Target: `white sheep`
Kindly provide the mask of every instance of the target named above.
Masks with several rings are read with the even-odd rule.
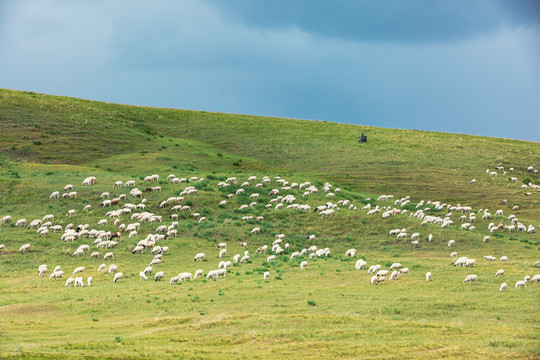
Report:
[[[302,261],[300,265],[300,268],[303,269],[307,268],[308,266],[308,262],[306,261]]]
[[[450,240],[448,243],[448,247],[454,247],[455,245],[455,240]]]
[[[74,285],[75,282],[75,278],[71,277],[67,279],[65,285],[65,287],[67,287],[71,285]]]
[[[49,277],[49,279],[55,279],[55,280],[59,278],[63,278],[62,277],[64,274],[64,272],[60,270],[56,271],[54,271]]]
[[[395,270],[393,271],[392,272],[389,279],[391,281],[395,279],[397,279],[398,275],[398,271]],[[376,274],[379,275],[379,274],[380,273]]]
[[[143,273],[142,270],[139,274],[139,276],[141,281],[145,281],[149,279],[147,277],[144,271]]]
[[[526,290],[526,281],[522,280],[516,282],[515,287],[516,289],[521,288],[525,288]]]
[[[497,271],[495,275],[496,276],[502,276],[504,275],[504,271],[505,270],[501,269]]]
[[[83,278],[81,277],[77,277],[76,276],[75,281],[74,287],[84,287],[84,285]]]
[[[164,272],[162,271],[160,271],[155,274],[154,280],[157,281],[163,280],[164,276]]]
[[[267,281],[268,280],[270,276],[270,272],[269,271],[265,271],[267,272],[264,272],[263,279],[265,281]]]
[[[161,266],[162,262],[162,260],[158,258],[154,258],[149,265],[152,266]]]
[[[87,278],[87,285],[90,286],[91,286],[93,281],[93,277],[91,276]]]
[[[199,253],[195,255],[194,261],[203,261],[205,258],[205,254],[203,253]]]
[[[112,264],[109,266],[108,273],[114,273],[118,271],[118,266],[114,265],[116,264]]]
[[[507,288],[507,283],[505,282],[501,284],[499,291],[501,292],[506,290]]]
[[[426,275],[426,282],[429,282],[431,280],[431,276],[432,276],[431,272],[427,272]]]
[[[347,257],[354,257],[356,254],[356,249],[352,248],[354,249],[348,249],[345,254],[344,256]]]
[[[477,275],[471,274],[473,275],[467,275],[465,279],[463,280],[463,284],[466,284],[464,283],[469,282],[471,285],[474,281],[477,285],[478,283]]]
[[[355,266],[356,270],[366,269],[364,268],[367,266],[367,262],[362,259],[358,259]]]
[[[25,244],[19,248],[19,252],[24,253],[28,252],[29,250],[30,252],[31,246],[30,244]]]
[[[203,277],[203,271],[202,269],[198,269],[198,271],[197,269],[194,276],[194,280],[195,279],[200,276],[201,277]]]
[[[123,273],[121,272],[119,272],[115,274],[113,282],[116,283],[120,280],[122,283],[123,281]]]
[[[82,272],[80,273],[84,272],[84,269],[86,268],[82,267],[78,267],[73,271],[73,275],[78,274],[76,273]]]
[[[457,252],[453,252],[450,254],[450,258],[457,258],[457,254],[459,254]]]
[[[400,275],[408,275],[409,273],[409,269],[405,267],[405,268],[400,269],[399,272]]]
[[[508,259],[508,257],[506,256],[502,256],[500,259],[501,262],[509,260]]]
[[[223,258],[227,256],[227,249],[221,249],[219,253],[219,258]]]
[[[383,267],[379,264],[375,265],[373,265],[368,269],[368,273],[372,273],[374,274],[382,268]]]
[[[402,265],[401,263],[393,263],[390,268],[389,270],[391,271],[395,269],[399,269],[397,270],[401,269]]]
[[[261,233],[261,229],[258,227],[256,227],[251,230],[251,234],[259,234]]]
[[[530,280],[531,283],[536,283],[540,282],[540,274],[537,274],[533,276]]]
[[[38,276],[40,276],[40,277],[45,274],[48,274],[48,269],[46,264],[42,264],[44,265],[40,265],[38,269]]]

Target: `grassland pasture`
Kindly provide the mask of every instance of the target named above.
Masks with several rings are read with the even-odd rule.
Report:
[[[238,115],[127,106],[0,89],[0,218],[10,214],[14,220],[0,225],[0,244],[6,245],[0,256],[0,358],[59,359],[181,359],[355,359],[412,359],[425,358],[472,359],[540,359],[540,283],[527,283],[527,289],[514,289],[515,281],[540,273],[540,192],[528,184],[540,184],[539,177],[526,167],[540,168],[540,145],[536,143],[462,135]],[[150,211],[163,217],[163,223],[142,223],[134,239],[123,233],[117,249],[102,249],[92,246],[93,238],[82,237],[71,243],[61,241],[62,232],[39,237],[34,229],[14,226],[23,217],[29,222],[53,213],[55,225],[90,224],[90,229],[119,230],[105,213],[143,200],[129,195],[130,187],[113,188],[113,182],[135,180],[138,189],[159,185],[163,190],[144,193],[145,209],[122,215],[119,222],[129,224],[138,221],[130,218],[134,212]],[[147,248],[141,256],[132,253],[137,243],[161,225],[171,225],[171,205],[160,207],[161,201],[177,196],[190,185],[199,191],[183,197],[192,210],[178,213],[178,236],[159,241],[157,245],[170,247],[161,265],[153,270],[165,272],[165,281],[140,281],[139,274],[155,256]],[[183,272],[216,270],[219,260],[216,244],[227,242],[228,259],[245,251],[240,244],[247,241],[250,261],[232,265],[225,278],[168,284],[171,277]],[[477,217],[472,231],[461,229],[460,213],[451,214],[454,225],[443,228],[410,216],[423,199],[425,214],[445,218],[449,209],[437,209],[427,201],[471,206]],[[355,271],[355,262],[360,258],[386,269],[398,261],[411,272],[380,285],[371,285],[367,270]],[[268,195],[273,188],[295,196],[297,204],[310,204],[311,211],[266,206],[275,196]],[[266,262],[268,254],[255,253],[258,247],[271,244],[280,232],[291,247],[273,262]],[[525,225],[535,227],[536,233],[500,231],[490,234],[488,223],[510,225],[512,213]],[[91,287],[64,287],[65,281],[77,266],[85,266],[83,277],[95,279]],[[311,260],[305,255],[290,260],[290,253],[314,246],[330,249],[332,255]],[[358,209],[344,205],[327,219],[312,211],[317,205],[347,200]],[[311,182],[319,191],[303,198],[304,188],[283,189],[276,176],[296,183]],[[380,212],[367,216],[366,204],[408,211],[383,220]],[[37,276],[38,265],[47,263],[50,274],[57,264],[66,272],[62,280]],[[116,264],[124,275],[123,283],[113,283],[113,275],[96,271],[101,263]],[[73,199],[48,199],[53,190],[63,192],[64,185],[72,183],[79,196]],[[450,252],[476,259],[477,267],[453,267]],[[110,199],[127,194],[118,206],[100,208],[102,192],[110,192]],[[101,254],[99,259],[71,254],[83,243]],[[173,184],[166,179],[170,173],[183,178],[197,177],[205,180]],[[393,229],[406,227],[408,236],[403,241],[387,234]],[[461,284],[467,274],[478,274],[479,285]],[[217,184],[235,176],[239,182],[220,189]],[[80,184],[88,175],[98,178],[93,187]],[[328,181],[336,195],[330,199],[322,189]],[[159,182],[144,183],[145,175],[160,174]],[[33,247],[26,255],[16,251],[27,242]],[[419,246],[413,247],[410,236],[420,232]],[[271,177],[271,184],[255,187],[265,175]],[[358,144],[358,134],[367,133],[368,144]],[[357,249],[356,258],[343,257],[349,248]],[[207,255],[202,263],[192,260],[199,251]],[[377,201],[380,194],[393,194],[394,200]],[[495,178],[485,172],[504,165]],[[196,212],[208,219],[200,223],[190,215]],[[265,217],[263,221],[241,219],[248,215]],[[393,202],[410,195],[408,206]],[[492,219],[483,219],[481,209],[489,209]],[[104,253],[113,251],[115,260],[103,260]],[[241,211],[239,207],[255,201],[257,205]],[[499,292],[501,282],[508,282],[508,291]],[[251,176],[258,177],[247,186],[240,185]],[[484,255],[496,256],[497,262],[486,262]],[[308,260],[308,269],[300,270],[300,262]],[[250,234],[255,226],[261,228],[261,235]],[[270,281],[263,281],[263,272],[270,271]],[[494,277],[498,269],[504,269],[505,276]],[[226,198],[243,187],[245,193]],[[455,249],[447,246],[451,238],[457,243]],[[249,199],[252,193],[260,193],[259,200]],[[108,219],[106,226],[97,226],[100,219]],[[517,184],[508,180],[511,175],[518,178]],[[424,280],[429,270],[433,280]],[[493,215],[502,208],[504,216]],[[76,216],[65,215],[73,208]]]

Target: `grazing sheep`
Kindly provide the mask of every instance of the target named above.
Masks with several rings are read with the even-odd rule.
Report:
[[[409,273],[409,269],[405,267],[405,268],[400,269],[399,272],[400,275],[408,275]]]
[[[477,275],[471,274],[473,275],[467,275],[467,277],[463,280],[463,284],[466,284],[464,283],[469,282],[471,285],[474,281],[477,285],[478,283]]]
[[[293,252],[291,255],[290,260],[293,260],[295,257],[300,256],[300,252]]]
[[[432,276],[431,272],[427,272],[426,275],[426,282],[429,282],[431,280],[431,276]]]
[[[154,279],[155,281],[159,281],[163,280],[164,276],[164,272],[162,271],[160,271],[156,273]]]
[[[454,247],[455,245],[455,240],[450,240],[448,243],[448,247]]]
[[[540,281],[540,274],[537,274],[533,276],[530,280],[531,283],[539,283]]]
[[[300,268],[303,269],[307,268],[308,266],[308,262],[306,261],[302,261],[300,265]]]
[[[474,259],[466,259],[465,264],[465,266],[470,267],[475,267],[476,265],[476,260]]]
[[[30,244],[25,244],[19,248],[19,252],[24,253],[28,252],[29,250],[30,252],[31,246]]]
[[[149,279],[147,277],[144,271],[143,273],[142,270],[139,274],[139,276],[141,281],[145,281]]]
[[[84,272],[84,269],[86,268],[82,267],[78,267],[73,271],[73,275],[75,275],[75,274],[80,272]]]
[[[227,249],[221,249],[219,253],[219,258],[223,258],[227,256]]]
[[[149,265],[152,266],[161,266],[162,262],[162,260],[158,258],[154,258]]]
[[[251,230],[251,234],[260,234],[261,232],[260,228],[258,227],[256,227]]]
[[[411,244],[414,245],[412,246],[416,248],[419,244],[419,241],[418,240],[414,240],[412,242],[411,240]]]
[[[502,276],[504,275],[504,271],[505,270],[501,269],[497,271],[495,275],[496,276]]]
[[[457,252],[453,252],[450,254],[450,258],[457,258],[457,254],[459,254]]]
[[[87,285],[90,286],[91,286],[93,281],[93,277],[91,276],[89,277],[88,277],[87,281]]]
[[[109,266],[108,273],[114,273],[118,271],[118,266],[114,265],[116,264],[112,264]]]
[[[194,278],[195,279],[200,276],[201,277],[203,277],[203,271],[202,269],[198,269],[195,273]]]
[[[348,249],[345,254],[344,256],[347,257],[354,257],[356,254],[356,249]]]
[[[367,262],[362,259],[358,259],[355,266],[356,270],[358,270],[365,269],[367,265]]]
[[[483,238],[483,242],[485,243],[490,241],[490,236],[486,236]]]
[[[120,282],[123,282],[123,273],[121,272],[119,272],[115,274],[114,279],[114,283],[117,283],[120,279]]]
[[[397,270],[401,269],[402,266],[401,263],[393,263],[390,268],[389,270],[391,271],[395,269],[399,269]]]
[[[264,272],[263,279],[265,281],[267,281],[268,280],[270,276],[270,272],[269,271],[265,271],[267,272]]]
[[[106,267],[106,264],[101,264],[98,268],[97,272],[99,273],[100,272],[106,269],[107,265]]]
[[[67,279],[65,285],[65,287],[67,287],[71,285],[74,285],[75,281],[75,279],[71,277]]]
[[[509,260],[508,259],[508,257],[506,256],[502,256],[500,259],[501,262]]]
[[[516,289],[521,288],[525,288],[526,290],[526,281],[522,280],[516,282],[515,287]]]
[[[506,290],[507,288],[507,283],[505,282],[501,284],[499,291],[501,292]]]
[[[395,279],[397,279],[398,275],[398,271],[395,270],[393,271],[392,272],[389,279],[391,281]],[[380,273],[376,274],[379,275],[379,274]]]
[[[195,255],[194,261],[203,261],[205,258],[205,254],[203,253],[199,253]]]
[[[45,265],[40,265],[38,269],[38,276],[40,276],[40,277],[45,274],[48,274],[48,270],[47,265],[43,264]]]
[[[62,277],[64,274],[64,272],[60,270],[56,271],[54,271],[49,277],[49,279],[55,279],[55,280],[59,278],[63,278]]]
[[[83,255],[84,255],[84,251],[80,249],[77,249],[72,255],[72,257]]]

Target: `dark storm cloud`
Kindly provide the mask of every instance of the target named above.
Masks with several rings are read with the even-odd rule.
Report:
[[[421,42],[455,41],[497,31],[504,26],[538,26],[540,22],[540,0],[517,0],[513,1],[495,0],[425,0],[421,1],[323,0],[276,0],[272,1],[254,0],[235,0],[231,1],[211,0],[211,3],[235,18],[250,26],[271,28],[288,27],[297,27],[310,33],[360,41]]]

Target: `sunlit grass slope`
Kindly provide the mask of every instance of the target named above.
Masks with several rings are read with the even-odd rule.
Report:
[[[526,289],[514,290],[514,282],[539,272],[540,234],[499,232],[491,235],[491,242],[482,242],[490,222],[510,224],[509,215],[514,214],[525,224],[540,225],[540,192],[520,185],[538,182],[538,177],[525,169],[530,165],[540,169],[540,148],[537,143],[449,134],[273,118],[127,106],[0,89],[0,217],[12,215],[14,222],[0,225],[0,241],[7,249],[0,254],[0,358],[101,359],[279,359],[536,359],[540,357],[539,284],[528,284]],[[141,282],[138,275],[154,257],[149,250],[140,256],[131,254],[135,244],[162,224],[143,223],[135,239],[124,234],[117,250],[98,249],[101,259],[70,256],[81,244],[92,244],[94,239],[83,238],[65,244],[58,233],[39,238],[34,230],[14,227],[16,219],[40,219],[47,214],[55,214],[54,224],[90,224],[91,228],[116,231],[111,217],[105,227],[96,224],[110,208],[100,208],[101,192],[111,192],[111,198],[129,192],[129,188],[112,189],[114,181],[136,180],[138,189],[146,188],[143,177],[159,173],[162,192],[145,193],[147,210],[163,216],[165,226],[172,224],[170,207],[158,207],[163,200],[178,195],[187,186],[196,186],[198,194],[186,197],[186,204],[209,220],[199,223],[186,212],[179,214],[178,236],[159,243],[170,248],[159,269],[165,273],[164,282]],[[444,229],[401,214],[385,219],[361,209],[365,204],[402,208],[391,201],[375,201],[380,194],[392,194],[396,200],[410,194],[412,203],[405,207],[411,214],[419,201],[439,200],[443,202],[504,211],[504,215],[483,220],[478,213],[474,231],[461,230],[458,213],[453,215],[455,225]],[[326,182],[342,189],[331,201],[348,200],[359,208],[355,211],[345,206],[330,219],[293,209],[267,209],[270,189],[282,187],[273,179],[278,176],[297,183],[309,181],[320,190],[304,199],[301,189],[280,190],[315,208],[329,200],[321,189]],[[247,264],[233,265],[225,279],[169,285],[169,279],[180,272],[218,268],[217,242],[227,242],[230,256],[244,251],[239,244],[247,241],[251,259]],[[369,285],[370,273],[354,270],[358,257],[387,269],[395,261],[410,269],[409,275],[379,286]],[[286,255],[268,264],[266,255],[254,253],[258,246],[271,243],[282,232],[291,246]],[[290,253],[314,245],[331,248],[332,256],[309,262],[309,269],[300,270],[301,256],[290,261]],[[82,288],[64,288],[64,283],[76,266],[85,266],[84,279],[93,275],[94,285]],[[260,189],[252,181],[243,194],[226,199],[251,175],[272,177],[272,184]],[[65,272],[63,281],[37,277],[37,266],[47,263],[50,271],[59,264]],[[100,263],[116,264],[124,274],[124,283],[113,284],[113,275],[96,272]],[[449,252],[477,259],[477,268],[453,268]],[[52,191],[61,191],[66,184],[74,184],[77,198],[49,200]],[[165,180],[170,172],[179,177],[205,177],[203,181],[174,185]],[[516,168],[512,174],[489,177],[485,170],[500,166]],[[400,241],[387,233],[394,228],[407,228],[408,238]],[[462,285],[463,278],[472,272],[480,277],[478,286]],[[256,206],[239,210],[252,193],[261,193]],[[509,262],[486,263],[483,255],[508,256]],[[216,184],[234,175],[239,184],[220,189]],[[96,186],[82,187],[81,183],[86,176],[97,176]],[[22,244],[31,243],[32,251],[25,255],[16,252]],[[198,264],[192,260],[197,252],[206,252],[207,260]],[[410,234],[421,233],[419,247],[412,247]],[[264,221],[240,221],[246,215],[264,216]],[[357,248],[357,258],[342,257],[348,248]],[[360,132],[368,134],[368,144],[356,143]],[[106,251],[114,251],[115,260],[102,260]],[[498,293],[501,282],[508,282],[508,292]],[[261,235],[250,235],[253,227],[261,227]],[[127,224],[135,221],[125,214],[120,221]],[[434,274],[431,283],[424,280],[428,270]],[[493,276],[498,269],[506,270],[503,278]],[[456,239],[456,248],[448,249],[449,239]],[[272,273],[268,282],[262,281],[264,271]],[[444,217],[447,211],[432,211],[432,215]],[[76,209],[75,217],[65,216],[69,209]],[[507,181],[510,176],[518,177],[518,184]],[[314,242],[305,239],[309,234],[317,235]],[[128,195],[125,202],[140,203]],[[82,211],[84,205],[92,205],[91,211]]]

